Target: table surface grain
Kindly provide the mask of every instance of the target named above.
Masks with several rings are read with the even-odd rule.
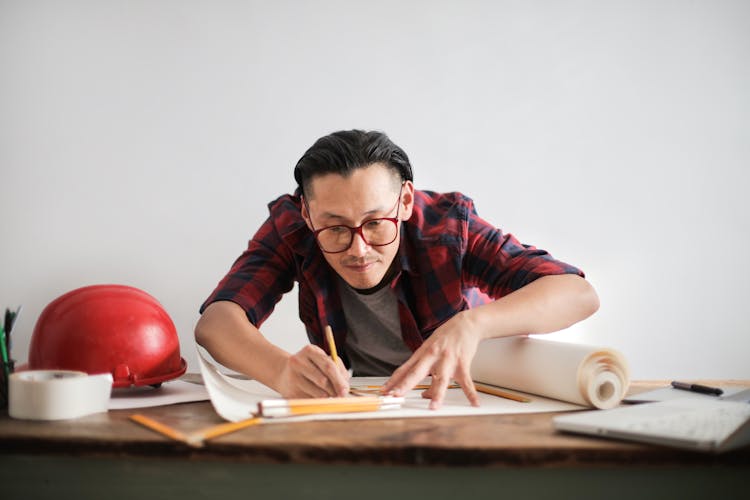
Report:
[[[194,448],[162,436],[131,421],[129,415],[141,413],[183,432],[200,430],[223,422],[207,401],[133,410],[116,410],[72,420],[51,422],[24,421],[9,418],[6,411],[0,417],[0,454],[41,454],[83,456],[171,457],[192,460],[226,460],[260,463],[414,465],[505,466],[545,467],[552,466],[729,464],[750,466],[750,447],[719,455],[683,451],[670,448],[558,433],[552,426],[553,413],[428,418],[383,419],[264,424],[251,427],[207,441],[202,448]],[[632,383],[630,395],[665,384],[662,380]],[[703,381],[707,383],[750,386],[750,381]]]

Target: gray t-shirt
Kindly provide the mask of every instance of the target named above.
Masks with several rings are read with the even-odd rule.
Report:
[[[370,294],[359,293],[340,278],[339,289],[344,313],[348,327],[345,349],[355,376],[388,376],[411,356],[412,352],[406,345],[402,338],[397,299],[392,289],[386,286]]]

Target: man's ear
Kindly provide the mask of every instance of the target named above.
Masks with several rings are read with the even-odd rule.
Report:
[[[405,181],[402,192],[401,197],[400,203],[402,204],[401,207],[400,216],[401,220],[408,220],[411,216],[413,211],[414,201],[414,192],[415,190],[412,181]]]
[[[312,231],[313,227],[311,222],[308,208],[307,203],[303,195],[300,196],[301,203],[300,212],[302,217],[305,221],[309,229]]]

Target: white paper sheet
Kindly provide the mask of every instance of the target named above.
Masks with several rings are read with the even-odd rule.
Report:
[[[406,401],[401,409],[356,413],[311,415],[278,419],[268,419],[267,422],[274,422],[390,418],[458,416],[566,411],[584,408],[579,405],[558,401],[535,395],[524,394],[532,400],[528,403],[522,403],[485,394],[479,393],[480,407],[471,407],[462,391],[458,389],[448,389],[442,407],[437,410],[429,410],[429,400],[421,397],[421,390],[412,391],[406,395]],[[204,382],[216,412],[223,418],[230,421],[238,421],[250,417],[257,409],[257,403],[265,399],[280,398],[279,394],[256,381],[235,379],[220,372],[216,365],[210,362],[204,351],[199,346],[198,357]],[[351,386],[382,385],[386,378],[354,377],[351,382]]]
[[[202,385],[179,380],[164,382],[160,388],[146,387],[137,387],[113,390],[109,402],[108,409],[112,410],[151,407],[198,401],[204,401],[210,399],[206,388]]]

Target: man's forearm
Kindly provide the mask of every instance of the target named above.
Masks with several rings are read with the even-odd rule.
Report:
[[[248,321],[241,307],[232,302],[222,301],[213,303],[207,307],[197,324],[195,330],[196,341],[208,351],[214,359],[223,365],[253,378],[277,391],[281,370],[290,354],[266,340],[257,328]]]
[[[482,339],[515,335],[554,332],[568,327],[586,318],[595,312],[599,306],[598,296],[592,286],[584,279],[576,275],[568,274],[547,276],[538,279],[518,290],[500,299],[476,308],[465,311]]]

